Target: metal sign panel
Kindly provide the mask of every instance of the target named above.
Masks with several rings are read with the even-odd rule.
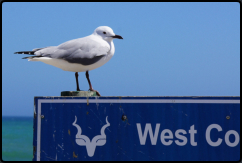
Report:
[[[240,97],[88,97],[35,97],[35,111],[36,115],[34,121],[34,160],[92,160],[190,160],[195,161],[199,160],[236,161],[240,160]]]

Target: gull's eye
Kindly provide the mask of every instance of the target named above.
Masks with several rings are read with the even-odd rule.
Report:
[[[103,34],[106,34],[106,32],[103,32]]]

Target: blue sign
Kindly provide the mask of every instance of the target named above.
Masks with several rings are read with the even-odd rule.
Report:
[[[34,121],[34,156],[33,160],[41,161],[66,160],[149,160],[162,160],[175,161],[179,160],[203,161],[208,160],[215,161],[236,161],[240,160],[240,97],[88,97],[35,97],[35,111],[36,115]]]

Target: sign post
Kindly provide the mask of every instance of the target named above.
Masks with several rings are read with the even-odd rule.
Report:
[[[136,160],[188,161],[240,161],[240,97],[136,97],[70,97],[35,97],[35,111],[36,115],[34,121],[34,160],[38,161],[69,160]]]

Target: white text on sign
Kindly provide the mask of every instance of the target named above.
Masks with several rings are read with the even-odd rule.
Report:
[[[155,128],[155,132],[153,133],[151,124],[150,123],[146,123],[144,130],[142,130],[140,122],[135,125],[137,126],[138,134],[140,142],[141,145],[145,145],[148,133],[151,141],[152,146],[157,144],[157,142],[160,126],[159,122],[157,123]],[[221,145],[223,139],[218,137],[217,141],[212,141],[210,135],[212,129],[217,130],[217,132],[218,132],[222,131],[222,127],[220,125],[216,124],[212,124],[208,126],[204,135],[205,135],[206,140],[209,145],[215,147]],[[239,143],[240,137],[238,133],[234,130],[230,130],[225,133],[224,139],[226,144],[230,147],[234,147],[238,145]],[[173,142],[174,137],[172,131],[168,129],[165,129],[161,131],[160,136],[160,140],[162,144],[168,146],[172,144]],[[182,146],[186,145],[188,141],[186,136],[184,136],[188,133],[183,129],[179,129],[175,131],[175,137],[180,140],[176,140],[174,141],[178,146]],[[192,146],[197,146],[197,143],[195,138],[195,134],[197,134],[197,130],[195,129],[195,125],[192,125],[188,131],[190,135],[190,141],[189,141]],[[234,142],[230,142],[229,137],[234,134],[235,140]]]

